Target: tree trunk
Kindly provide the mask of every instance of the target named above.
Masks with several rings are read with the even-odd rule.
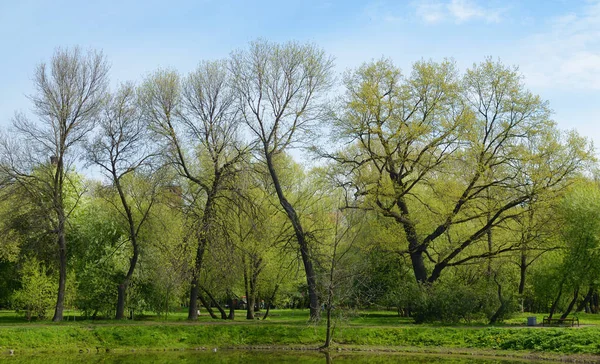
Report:
[[[275,298],[277,292],[279,287],[279,284],[276,284],[273,292],[270,298],[268,299],[266,309],[265,315],[263,316],[263,320],[265,320],[268,316],[270,311],[270,307]]]
[[[331,344],[333,334],[332,323],[332,305],[328,304],[326,315],[327,322],[326,323],[326,339],[323,348],[329,348]]]
[[[319,302],[317,290],[316,273],[314,269],[307,240],[301,223],[294,208],[285,197],[272,160],[272,156],[265,144],[265,155],[268,169],[272,179],[280,204],[284,210],[290,221],[294,230],[301,254],[307,281],[310,310],[310,321],[318,321],[320,316]]]
[[[194,270],[192,274],[192,278],[189,298],[190,298],[188,310],[188,320],[198,320],[198,305],[197,300],[199,292],[199,283],[198,279],[200,272],[202,268],[203,261],[203,257],[205,252],[206,242],[205,234],[201,231],[200,233],[196,255]]]
[[[189,298],[190,298],[188,310],[188,320],[198,320],[198,305],[197,301],[199,293],[199,283],[198,279],[201,269],[202,269],[203,259],[207,242],[204,233],[200,232],[199,235],[194,270],[192,273],[192,278]]]
[[[493,238],[492,229],[488,227],[487,233],[486,231],[487,237],[488,252],[490,255],[487,260],[487,273],[488,277],[492,277],[492,256],[491,256],[493,248]],[[490,220],[491,217],[489,212],[488,211],[487,218],[487,224],[489,224]],[[488,191],[488,199],[489,197],[489,189]]]
[[[116,319],[118,320],[123,319],[125,318],[124,311],[126,295],[126,282],[125,282],[118,285],[118,299],[117,304]]]
[[[243,275],[244,281],[244,285],[246,297],[246,319],[250,320],[254,320],[254,299],[252,295],[251,285],[250,281],[250,277],[251,272],[250,271],[252,268],[252,264],[247,264],[245,256],[242,257],[242,262],[244,266]]]
[[[566,311],[562,314],[560,318],[563,319],[567,318],[567,317],[571,312],[578,298],[579,294],[579,287],[578,287],[574,290],[574,294],[573,298],[569,304]]]
[[[229,291],[228,298],[229,313],[228,318],[230,320],[234,320],[235,318],[235,308],[233,302],[233,296]]]
[[[586,306],[590,301],[594,292],[594,288],[595,289],[593,285],[590,285],[589,289],[584,299],[577,307],[576,312],[580,312],[585,309]]]
[[[63,320],[63,315],[65,295],[66,288],[67,266],[66,243],[64,227],[65,225],[64,216],[58,218],[60,218],[58,230],[59,263],[59,284],[58,289],[57,302],[55,308],[55,312],[52,321],[54,322],[58,322]]]
[[[197,297],[201,302],[211,317],[211,318],[216,319],[218,319],[218,317],[214,312],[210,306],[210,305],[203,296],[199,294]]]
[[[252,320],[256,317],[254,315],[255,307],[255,301],[253,297],[247,295],[247,306],[246,319],[251,320]]]
[[[420,251],[411,251],[410,256],[414,274],[417,282],[422,283],[427,282],[427,271],[424,262],[423,253]]]
[[[490,324],[495,324],[504,312],[506,305],[506,303],[502,295],[502,288],[501,284],[497,281],[496,277],[494,277],[494,280],[497,285],[497,290],[498,298],[500,302],[500,306],[493,315],[490,319]]]
[[[223,308],[210,292],[204,287],[201,287],[201,288],[208,296],[212,303],[217,308],[221,315],[221,319],[225,320],[227,319],[227,315],[224,309]]]
[[[561,281],[558,294],[550,309],[549,316],[547,317],[551,318],[555,312],[556,309],[559,301],[562,295],[563,284]]]
[[[216,194],[216,184],[213,184],[212,191],[208,194],[204,209],[204,214],[202,218],[200,229],[197,233],[198,244],[196,254],[195,265],[192,274],[192,278],[190,292],[190,299],[188,311],[188,320],[197,320],[198,316],[197,311],[198,311],[197,298],[199,291],[199,277],[203,262],[203,258],[208,242],[207,236],[206,235],[210,229],[210,223],[212,216],[213,201]]]
[[[133,250],[133,255],[130,261],[130,266],[126,276],[122,282],[118,287],[118,297],[116,315],[116,319],[125,319],[125,314],[124,314],[126,298],[127,290],[135,269],[138,260],[139,254],[139,248],[137,244],[137,237],[133,236],[129,238],[132,240]],[[131,228],[134,229],[134,227]]]
[[[188,320],[198,320],[198,298],[199,292],[198,281],[194,274],[192,279],[189,299],[188,314]]]

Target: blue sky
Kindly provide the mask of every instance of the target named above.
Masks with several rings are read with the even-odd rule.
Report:
[[[221,58],[259,37],[275,41],[298,40],[315,42],[336,58],[338,72],[376,58],[387,56],[408,73],[411,62],[421,59],[439,60],[452,56],[463,70],[488,56],[519,66],[528,88],[550,102],[556,120],[561,128],[574,129],[600,143],[600,1],[552,0],[543,1],[489,0],[358,1],[352,0],[232,1],[228,0],[64,1],[0,0],[0,127],[7,127],[16,110],[27,111],[30,107],[26,95],[32,92],[31,78],[36,64],[50,58],[55,47],[79,45],[84,48],[102,49],[111,63],[111,77],[114,82],[139,79],[158,67],[171,67],[185,73],[193,69],[199,60]]]

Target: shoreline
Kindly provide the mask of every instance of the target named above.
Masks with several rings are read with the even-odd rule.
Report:
[[[289,352],[300,353],[304,355],[329,353],[332,358],[355,355],[367,357],[371,355],[376,356],[384,355],[411,358],[464,359],[485,360],[503,360],[519,362],[536,362],[599,363],[600,355],[582,354],[571,354],[519,351],[492,350],[461,348],[397,347],[347,346],[334,346],[328,349],[324,349],[313,346],[303,346],[257,345],[255,346],[224,346],[215,348],[211,347],[179,348],[127,348],[123,347],[113,349],[107,348],[87,349],[61,351],[44,349],[40,350],[19,350],[11,354],[3,348],[0,353],[0,359],[4,358],[25,359],[43,356],[65,356],[71,358],[82,358],[99,355],[108,357],[115,356],[149,355],[158,354],[186,354],[191,355],[195,352],[206,352],[224,353],[228,355],[239,353],[285,353]]]
[[[215,349],[227,352],[325,352],[320,348],[324,338],[324,328],[320,326],[246,322],[241,322],[237,324],[225,323],[208,324],[204,323],[134,324],[53,324],[29,326],[0,326],[0,358],[13,357],[33,357],[37,355],[64,355],[117,354],[209,351]],[[345,326],[338,328],[332,347],[327,350],[332,356],[355,353],[364,354],[450,356],[460,358],[484,358],[571,362],[600,362],[600,331],[597,327],[581,328],[548,328],[543,330],[505,327],[436,327],[416,325],[393,327]],[[528,345],[538,349],[527,349]]]

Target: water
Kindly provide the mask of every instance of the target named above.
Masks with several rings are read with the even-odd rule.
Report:
[[[360,364],[364,363],[389,364],[393,363],[414,364],[421,364],[433,362],[445,364],[482,364],[486,363],[503,364],[522,364],[527,362],[515,360],[490,358],[474,358],[462,356],[447,356],[407,354],[403,353],[376,353],[336,352],[329,355],[320,352],[278,351],[258,351],[220,350],[216,352],[208,351],[162,352],[105,353],[91,354],[87,353],[66,355],[42,354],[33,356],[21,355],[10,356],[1,355],[0,361],[13,364],[30,363],[36,364],[67,363],[131,364],[136,363],[251,363],[320,363],[326,364],[333,363]]]

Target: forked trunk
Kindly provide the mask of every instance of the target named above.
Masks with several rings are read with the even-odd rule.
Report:
[[[218,319],[218,317],[214,312],[210,306],[210,305],[203,296],[199,294],[197,297],[201,302],[211,317],[211,318],[216,319]]]
[[[579,296],[579,287],[578,287],[574,290],[574,294],[573,298],[569,304],[569,305],[565,311],[561,316],[560,318],[563,319],[567,318],[567,317],[571,312]]]
[[[595,289],[593,285],[590,285],[589,289],[584,299],[577,307],[576,312],[579,312],[585,309],[588,303],[590,302],[593,295]]]

